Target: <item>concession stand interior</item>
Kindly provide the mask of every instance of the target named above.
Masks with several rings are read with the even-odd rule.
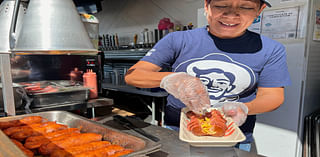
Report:
[[[207,22],[204,13],[204,0],[32,0],[0,0],[0,63],[1,67],[0,102],[0,156],[10,157],[39,156],[79,156],[83,155],[120,156],[180,157],[195,156],[199,157],[214,156],[228,157],[232,156],[313,157],[320,157],[320,102],[319,98],[320,62],[320,0],[268,0],[273,6],[265,9],[248,29],[269,37],[283,44],[286,49],[288,66],[292,84],[285,88],[285,102],[275,111],[258,115],[253,136],[255,140],[250,153],[234,147],[237,143],[245,140],[244,134],[230,119],[225,118],[227,129],[222,137],[195,136],[186,127],[189,120],[187,108],[181,111],[180,131],[175,131],[164,127],[164,110],[166,106],[168,93],[162,88],[138,88],[126,84],[124,78],[129,68],[146,55],[159,40],[171,32],[189,30],[206,26]],[[171,25],[170,29],[162,28]],[[166,72],[172,69],[161,69]]]

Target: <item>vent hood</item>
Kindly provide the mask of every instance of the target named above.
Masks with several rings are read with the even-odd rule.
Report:
[[[23,22],[21,28],[20,34],[18,35],[16,44],[12,50],[13,53],[20,55],[24,55],[41,54],[45,55],[58,54],[95,54],[99,51],[94,48],[89,37],[84,25],[81,20],[80,16],[72,0],[30,0],[26,13],[23,18]]]
[[[12,18],[15,5],[15,0],[6,0],[2,2],[0,6],[0,42],[1,40],[0,49],[0,53],[12,53],[10,52],[9,39],[10,26],[11,24]],[[24,13],[25,11],[25,7],[21,4],[19,8],[20,11],[18,16],[17,23],[17,33],[18,35],[19,31]]]

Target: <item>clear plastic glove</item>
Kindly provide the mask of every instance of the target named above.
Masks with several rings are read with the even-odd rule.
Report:
[[[224,113],[225,116],[230,117],[231,117],[237,126],[241,126],[246,120],[248,112],[248,108],[244,103],[238,102],[221,102],[223,103],[218,103],[213,106],[221,109]]]
[[[198,114],[203,114],[204,109],[206,109],[210,107],[210,101],[207,90],[203,83],[201,82],[199,78],[186,74],[188,73],[182,72],[177,72],[179,73],[175,73],[168,75],[162,79],[161,84],[160,82],[160,87],[164,89],[169,93],[186,105],[189,109]]]

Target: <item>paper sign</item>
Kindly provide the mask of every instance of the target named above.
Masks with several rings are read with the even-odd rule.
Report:
[[[315,23],[313,36],[313,40],[320,40],[320,10],[316,10],[315,15],[316,13],[315,19]]]
[[[296,38],[297,34],[297,28],[298,22],[299,10],[298,6],[293,8],[280,9],[276,10],[266,11],[263,13],[262,24],[262,31],[261,29],[262,34],[274,39],[292,39]]]

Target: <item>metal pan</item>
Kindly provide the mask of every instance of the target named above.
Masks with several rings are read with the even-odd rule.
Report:
[[[88,132],[97,133],[103,135],[103,140],[109,141],[114,144],[117,144],[125,148],[134,150],[135,151],[127,156],[141,156],[160,150],[161,144],[158,142],[151,141],[150,139],[139,137],[122,132],[121,131],[98,123],[77,115],[64,111],[49,111],[47,112],[42,112],[17,116],[0,118],[0,121],[7,121],[19,119],[23,117],[30,116],[34,116],[36,115],[41,117],[46,118],[50,121],[55,121],[58,123],[67,125],[72,128],[79,128],[83,132]],[[1,143],[5,141],[0,141]],[[0,154],[1,157],[1,151]]]

